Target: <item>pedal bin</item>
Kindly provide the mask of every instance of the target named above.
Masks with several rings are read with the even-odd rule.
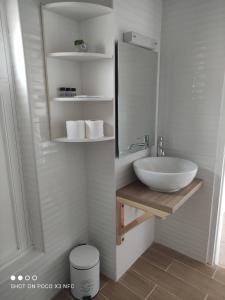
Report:
[[[71,290],[72,295],[77,299],[90,299],[94,297],[98,293],[100,286],[100,274],[99,251],[95,247],[88,245],[82,245],[77,247],[72,250],[69,257],[70,263]]]

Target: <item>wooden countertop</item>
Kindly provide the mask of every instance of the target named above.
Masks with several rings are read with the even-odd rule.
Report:
[[[166,193],[158,192],[151,190],[146,186],[139,181],[136,181],[122,188],[117,191],[117,197],[120,198],[125,199],[133,203],[137,209],[140,204],[140,209],[143,209],[143,207],[156,209],[168,214],[172,214],[179,208],[195,193],[200,189],[203,183],[201,179],[196,178],[186,187],[177,192],[173,193]]]

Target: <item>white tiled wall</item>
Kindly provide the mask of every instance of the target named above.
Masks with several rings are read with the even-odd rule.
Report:
[[[84,153],[83,145],[60,145],[49,142],[49,134],[44,69],[40,15],[40,1],[20,0],[19,4],[25,52],[26,69],[28,81],[28,99],[26,92],[26,84],[21,81],[21,77],[16,78],[21,89],[17,99],[17,106],[21,133],[22,153],[24,161],[25,181],[27,188],[26,194],[28,202],[35,198],[35,203],[40,204],[43,228],[44,252],[22,270],[12,270],[17,274],[37,274],[39,283],[60,283],[69,282],[69,273],[68,252],[75,244],[88,241],[88,224],[86,198],[86,181]],[[6,300],[16,299],[21,300],[40,299],[49,299],[59,290],[55,289],[11,289],[9,279],[0,286],[0,300]],[[13,37],[18,41],[19,26],[16,22],[18,26],[13,28],[17,35]],[[35,209],[30,217],[38,215]],[[13,8],[16,8],[16,1],[12,0]]]
[[[225,5],[224,0],[188,0],[168,0],[164,2],[162,30],[160,88],[159,107],[159,134],[166,137],[166,154],[179,156],[195,161],[200,167],[198,176],[204,180],[204,187],[174,215],[164,221],[157,221],[156,230],[156,237],[157,241],[202,261],[207,261],[210,217],[212,201],[217,145],[217,134],[219,126],[219,122],[224,72],[225,50]]]
[[[80,145],[55,144],[49,141],[49,131],[46,90],[44,72],[44,62],[40,15],[40,0],[19,0],[19,10],[21,19],[23,39],[25,50],[26,69],[28,80],[28,96],[26,89],[26,84],[22,85],[24,94],[18,94],[18,113],[24,140],[22,140],[25,167],[35,173],[35,179],[27,173],[28,190],[27,197],[29,202],[31,197],[35,197],[35,203],[40,204],[41,213],[43,226],[44,252],[37,256],[35,261],[29,262],[21,269],[14,269],[16,275],[19,271],[23,274],[38,274],[38,282],[53,284],[69,282],[69,269],[68,254],[71,248],[78,243],[89,241],[100,249],[101,257],[101,266],[103,273],[115,279],[115,259],[116,253],[115,244],[116,236],[115,232],[116,226],[115,191],[114,156],[115,146],[114,142],[102,143],[95,145],[90,145],[90,149]],[[32,290],[22,289],[10,289],[8,280],[0,286],[0,300],[23,299],[49,299],[60,290],[54,289],[36,289]],[[17,0],[10,0],[12,7],[16,7]],[[20,31],[18,22],[18,27],[14,27],[15,35]],[[96,0],[91,2],[102,3],[102,0]],[[16,19],[11,19],[13,25]],[[18,84],[21,88],[21,83],[18,79]],[[111,1],[104,2],[110,5]],[[88,212],[91,217],[86,217]],[[14,36],[14,41],[18,36]]]
[[[134,31],[155,38],[160,44],[161,22],[161,14],[162,4],[161,0],[151,0],[147,1],[143,0],[114,0],[114,6],[116,15],[117,33],[117,39],[121,41],[123,32]],[[154,219],[150,219],[137,227],[126,235],[124,243],[117,247],[116,257],[117,271],[117,278],[119,278],[133,263],[151,244],[154,239]],[[148,155],[148,152],[143,151],[123,158],[116,159],[116,169],[117,189],[129,183],[135,179],[132,167],[132,162],[141,157]],[[135,218],[139,212],[138,210],[126,208],[126,221],[128,222]]]
[[[27,273],[37,273],[41,282],[65,282],[68,278],[68,250],[78,242],[87,240],[88,226],[90,230],[90,241],[98,247],[103,254],[102,268],[109,276],[118,278],[151,243],[154,238],[154,220],[150,220],[141,225],[127,235],[123,246],[115,248],[115,186],[119,187],[133,180],[132,161],[147,153],[140,153],[116,161],[117,184],[114,180],[114,142],[109,142],[102,147],[94,145],[84,151],[84,146],[70,145],[60,145],[49,143],[48,126],[41,33],[39,10],[39,0],[19,0],[23,30],[23,36],[26,48],[27,69],[32,117],[33,133],[28,132],[31,139],[35,140],[35,163],[37,167],[37,178],[29,186],[29,192],[33,194],[36,187],[40,195],[44,237],[46,247],[45,252],[38,261],[25,269]],[[212,195],[216,137],[215,133],[218,127],[218,114],[220,106],[225,46],[223,38],[225,34],[225,9],[223,0],[188,0],[166,0],[164,10],[163,37],[160,100],[160,122],[159,133],[166,136],[168,153],[189,158],[197,162],[200,167],[199,176],[205,180],[204,188],[175,215],[164,221],[157,222],[157,240],[173,248],[203,261],[206,259],[209,230],[209,221]],[[161,0],[115,0],[114,5],[118,27],[117,36],[120,40],[123,31],[133,30],[160,40],[161,22]],[[57,291],[48,290],[18,291],[9,289],[8,282],[0,287],[1,300],[49,299]],[[129,219],[137,213],[132,210],[126,212]],[[85,173],[84,160],[89,164],[88,174]],[[87,219],[86,201],[90,199],[87,209],[91,218]],[[84,184],[86,174],[88,179],[88,192]],[[29,113],[25,104],[25,109],[21,107],[21,112]],[[25,123],[24,132],[29,129]],[[24,139],[24,147],[29,146]],[[28,170],[33,165],[27,165]],[[99,189],[99,184],[105,188]]]
[[[132,180],[133,176],[132,166],[132,161],[138,157],[146,155],[146,151],[139,154],[129,156],[128,158],[116,160],[116,183],[115,180],[115,143],[111,142],[103,145],[93,145],[86,147],[87,179],[88,177],[88,196],[89,236],[90,242],[98,247],[102,255],[101,265],[103,272],[112,278],[117,279],[122,275],[137,258],[152,242],[154,238],[154,219],[150,220],[126,236],[126,242],[121,246],[116,248],[115,244],[116,242],[116,208],[115,193],[116,189]],[[115,0],[114,5],[117,28],[116,33],[116,38],[121,40],[123,31],[133,30],[150,36],[160,41],[161,7],[161,0],[142,1],[134,0],[124,1]],[[127,218],[130,219],[136,215],[137,211],[127,210]]]
[[[25,55],[27,72],[29,95],[29,102],[31,106],[31,113],[33,128],[34,141],[39,189],[42,213],[44,235],[46,250],[53,251],[52,255],[61,248],[66,250],[79,240],[82,235],[85,240],[87,233],[86,191],[85,180],[84,152],[82,145],[71,145],[71,147],[49,142],[49,135],[44,71],[42,41],[39,13],[39,5],[38,1],[34,1],[20,0],[20,7],[22,30],[24,39]]]
[[[104,145],[92,145],[84,151],[84,146],[70,145],[60,145],[49,143],[49,136],[43,58],[39,9],[40,0],[19,0],[21,17],[23,29],[23,37],[26,50],[25,54],[28,79],[28,84],[32,117],[33,132],[31,132],[31,137],[35,143],[35,163],[37,167],[37,185],[29,184],[29,192],[40,197],[45,249],[45,254],[22,272],[38,274],[40,282],[65,282],[68,278],[68,251],[74,244],[87,240],[88,228],[89,232],[90,242],[94,244],[99,248],[102,255],[102,269],[105,273],[113,278],[119,277],[137,257],[153,240],[154,224],[152,220],[142,225],[132,234],[127,236],[127,240],[130,240],[129,246],[133,245],[133,237],[139,236],[138,245],[130,255],[126,255],[127,260],[122,264],[122,253],[118,252],[119,267],[116,271],[115,222],[115,193],[116,189],[114,167],[114,143],[110,142]],[[121,20],[118,29],[118,37],[123,31],[132,30],[160,39],[161,0],[143,1],[120,1],[116,0],[114,4],[116,10],[117,20]],[[58,290],[33,290],[32,293],[25,290],[9,290],[7,282],[0,289],[2,299],[31,299],[47,299]],[[118,178],[124,177],[121,183],[129,180],[131,172],[131,161],[127,161],[127,167],[125,173],[118,168]],[[29,113],[26,105],[21,109],[21,113]],[[86,174],[88,179],[88,190],[84,184]],[[84,160],[88,165],[88,171],[85,175]],[[86,198],[88,202],[88,212],[91,218],[87,218]],[[38,188],[38,193],[34,193],[34,188]],[[136,156],[128,158],[133,160]],[[25,129],[29,127],[27,122]],[[29,144],[24,143],[24,147]],[[126,159],[122,162],[126,164]]]
[[[32,241],[38,249],[42,249],[43,245],[41,220],[40,211],[40,204],[38,200],[39,194],[37,182],[36,164],[34,154],[33,136],[31,126],[30,106],[29,106],[27,85],[26,78],[26,72],[24,64],[24,57],[22,36],[20,28],[20,20],[18,14],[18,2],[15,0],[6,1],[5,9],[8,13],[7,18],[9,30],[9,40],[17,47],[11,47],[11,53],[14,59],[21,62],[17,65],[13,65],[13,72],[15,76],[15,82],[18,83],[16,87],[16,94],[18,95],[18,99],[16,99],[17,120],[18,130],[20,141],[22,166],[25,184],[24,187],[27,205],[32,222],[30,224],[31,231],[33,231],[32,237]]]
[[[115,190],[115,165],[114,167],[115,146],[115,142],[107,142],[103,144],[99,143],[86,146],[87,181],[87,191],[88,215],[89,241],[99,249],[101,256],[101,269],[104,274],[113,279],[116,279],[116,213]]]

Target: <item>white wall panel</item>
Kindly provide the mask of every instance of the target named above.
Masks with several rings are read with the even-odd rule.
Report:
[[[39,129],[49,122],[48,121],[46,110],[46,96],[42,40],[40,23],[39,6],[38,1],[32,1],[20,0],[20,7],[22,26],[22,30],[24,38],[25,53],[29,91],[29,98],[31,106],[31,113],[33,124],[33,132],[36,138],[34,138],[38,180],[44,231],[44,235],[46,248],[53,248],[57,251],[54,246],[57,242],[62,248],[71,246],[76,242],[76,238],[82,234],[86,235],[87,226],[85,176],[84,154],[82,146],[72,145],[70,148],[65,145],[60,145],[49,142],[49,137],[47,127],[42,131]],[[51,245],[52,241],[55,244]]]
[[[124,1],[115,0],[114,5],[116,16],[117,31],[116,34],[118,40],[122,40],[122,36],[123,32],[134,31],[151,37],[155,39],[160,43],[161,23],[161,14],[162,4],[161,0],[151,0],[147,1],[143,0],[139,1],[135,0],[122,0]],[[154,239],[154,217],[151,220],[147,221],[126,235],[124,243],[120,246],[117,246],[117,280],[125,272],[144,251],[150,246]],[[132,166],[133,161],[144,156],[148,155],[148,151],[141,151],[141,152],[116,159],[116,171],[117,189],[133,181],[135,177]],[[128,222],[135,218],[141,212],[133,209],[125,208],[126,222]],[[161,49],[159,45],[157,49]]]
[[[115,172],[114,161],[115,151],[114,142],[107,142],[105,143],[100,143],[88,145],[86,147],[87,178],[87,188],[88,192],[87,196],[88,210],[88,214],[89,242],[99,248],[101,260],[101,268],[102,272],[111,278],[116,279],[116,210],[115,191],[116,187],[115,182]]]
[[[9,31],[9,35],[12,58],[19,63],[13,65],[16,87],[16,95],[18,98],[16,100],[17,122],[20,141],[22,166],[25,184],[24,185],[24,191],[29,212],[32,221],[30,225],[33,233],[31,238],[37,249],[43,249],[43,242],[40,209],[40,205],[38,199],[38,194],[36,167],[34,155],[34,149],[32,132],[31,127],[30,107],[28,99],[28,92],[26,78],[25,61],[23,47],[23,42],[20,23],[18,1],[16,0],[5,1],[7,12],[7,16]],[[32,185],[32,192],[30,189]]]
[[[84,152],[82,146],[72,145],[60,145],[49,142],[48,119],[45,84],[41,30],[39,8],[39,0],[19,0],[25,48],[26,70],[28,78],[29,102],[21,101],[28,98],[25,92],[18,102],[18,113],[20,117],[20,129],[23,133],[21,140],[24,145],[24,160],[27,168],[26,179],[30,181],[27,187],[27,194],[37,198],[36,204],[40,195],[41,209],[45,247],[45,252],[32,263],[23,268],[23,272],[29,274],[35,273],[39,276],[38,282],[51,283],[66,282],[68,278],[68,253],[72,246],[79,242],[86,242],[89,227],[90,242],[100,248],[102,270],[109,276],[113,278],[119,277],[129,266],[148,246],[152,241],[153,237],[154,225],[151,220],[142,225],[126,237],[130,242],[126,244],[125,249],[132,246],[138,234],[140,238],[140,246],[136,247],[130,256],[125,256],[125,252],[120,254],[116,252],[115,240],[116,220],[115,216],[116,210],[115,192],[116,188],[115,178],[114,155],[115,146],[114,142],[92,145]],[[124,31],[132,30],[149,35],[159,40],[161,16],[161,0],[142,1],[122,1],[116,0],[114,4],[119,24],[118,36]],[[0,288],[1,300],[8,300],[15,299],[22,300],[35,299],[39,300],[50,299],[58,290],[9,290],[9,282],[5,282]],[[130,156],[125,173],[118,171],[118,178],[123,178],[124,183],[132,177],[131,162],[136,156]],[[126,259],[116,275],[116,254],[119,262]],[[85,174],[85,159],[89,166]],[[85,178],[88,178],[88,192],[85,184]],[[88,211],[90,218],[87,218],[87,209],[86,197],[88,201]],[[35,154],[32,164],[30,153]],[[32,143],[34,139],[35,153],[33,152]],[[37,174],[33,173],[37,165]],[[35,216],[35,210],[30,214]],[[30,124],[32,124],[32,131],[30,131]],[[32,118],[29,120],[30,111]]]
[[[212,1],[208,0],[192,0],[188,1],[182,0],[168,0],[164,2],[161,50],[161,64],[159,110],[159,134],[166,137],[166,155],[180,156],[195,161],[200,167],[198,176],[204,180],[204,187],[174,215],[164,221],[157,221],[156,232],[156,240],[176,250],[202,261],[207,261],[208,242],[215,168],[219,122],[224,72],[225,50],[225,5],[223,0]]]
[[[49,142],[49,134],[46,91],[44,72],[44,61],[40,14],[40,1],[20,0],[19,4],[24,45],[25,49],[26,73],[28,80],[28,94],[26,88],[26,81],[17,95],[17,111],[20,127],[23,161],[25,172],[26,195],[29,202],[33,199],[36,204],[30,212],[31,218],[35,218],[38,214],[38,204],[41,211],[45,252],[38,256],[27,265],[27,261],[22,269],[14,269],[15,275],[21,274],[38,274],[38,282],[51,283],[69,282],[69,271],[68,252],[76,244],[87,241],[88,229],[85,176],[84,153],[82,145],[61,145]],[[0,287],[1,300],[21,299],[26,300],[31,299],[49,299],[57,293],[58,289],[36,289],[32,290],[24,289],[10,289],[8,278]],[[12,35],[19,30],[20,25],[15,22],[17,18],[12,18]],[[21,77],[17,77],[17,86],[21,88]],[[12,4],[12,8],[16,7],[15,0]],[[16,53],[12,57],[17,58]]]
[[[21,163],[20,148],[18,141],[18,135],[15,117],[15,98],[10,55],[9,50],[9,44],[7,32],[7,25],[5,15],[5,8],[2,2],[0,2],[0,149],[0,174],[1,211],[1,218],[0,216],[1,223],[0,236],[1,234],[0,259],[1,268],[11,260],[19,256],[26,250],[31,247],[31,243],[28,226],[27,209],[24,204],[25,204],[22,173]],[[0,282],[2,279],[0,275]]]
[[[0,226],[0,235],[1,239],[0,252],[0,258],[1,256],[0,263],[1,265],[7,261],[6,258],[10,257],[12,253],[15,254],[18,250],[17,239],[15,227],[15,221],[13,211],[12,193],[11,188],[12,190],[11,180],[9,171],[8,160],[6,149],[9,150],[5,146],[5,140],[3,135],[4,133],[1,122],[0,125],[0,166],[1,172],[0,189],[1,207],[0,214],[0,218],[2,226]],[[4,84],[0,83],[1,93],[0,97],[0,101],[6,101],[2,96],[3,85]],[[9,86],[5,84],[6,85],[4,94],[8,95],[5,93],[8,92]],[[2,117],[3,113],[0,108],[1,115]],[[6,232],[6,227],[7,229],[7,235]],[[3,104],[0,102],[1,106]]]
[[[161,0],[148,0],[150,1],[142,0],[122,0],[124,1],[114,0],[114,7],[116,11],[117,18],[117,22],[118,36],[121,40],[123,32],[129,31],[133,30],[134,31],[151,37],[157,39],[160,43],[161,23],[161,13],[162,5]]]

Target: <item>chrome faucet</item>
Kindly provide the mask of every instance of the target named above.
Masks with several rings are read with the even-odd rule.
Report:
[[[157,156],[159,157],[163,157],[165,156],[164,145],[164,139],[161,135],[158,139],[157,150]]]
[[[137,140],[144,139],[144,141],[140,143],[136,143],[132,144],[128,147],[128,151],[131,152],[135,152],[139,150],[140,150],[141,146],[143,149],[143,150],[149,148],[150,146],[150,137],[149,135],[145,135],[139,138],[137,138]]]

